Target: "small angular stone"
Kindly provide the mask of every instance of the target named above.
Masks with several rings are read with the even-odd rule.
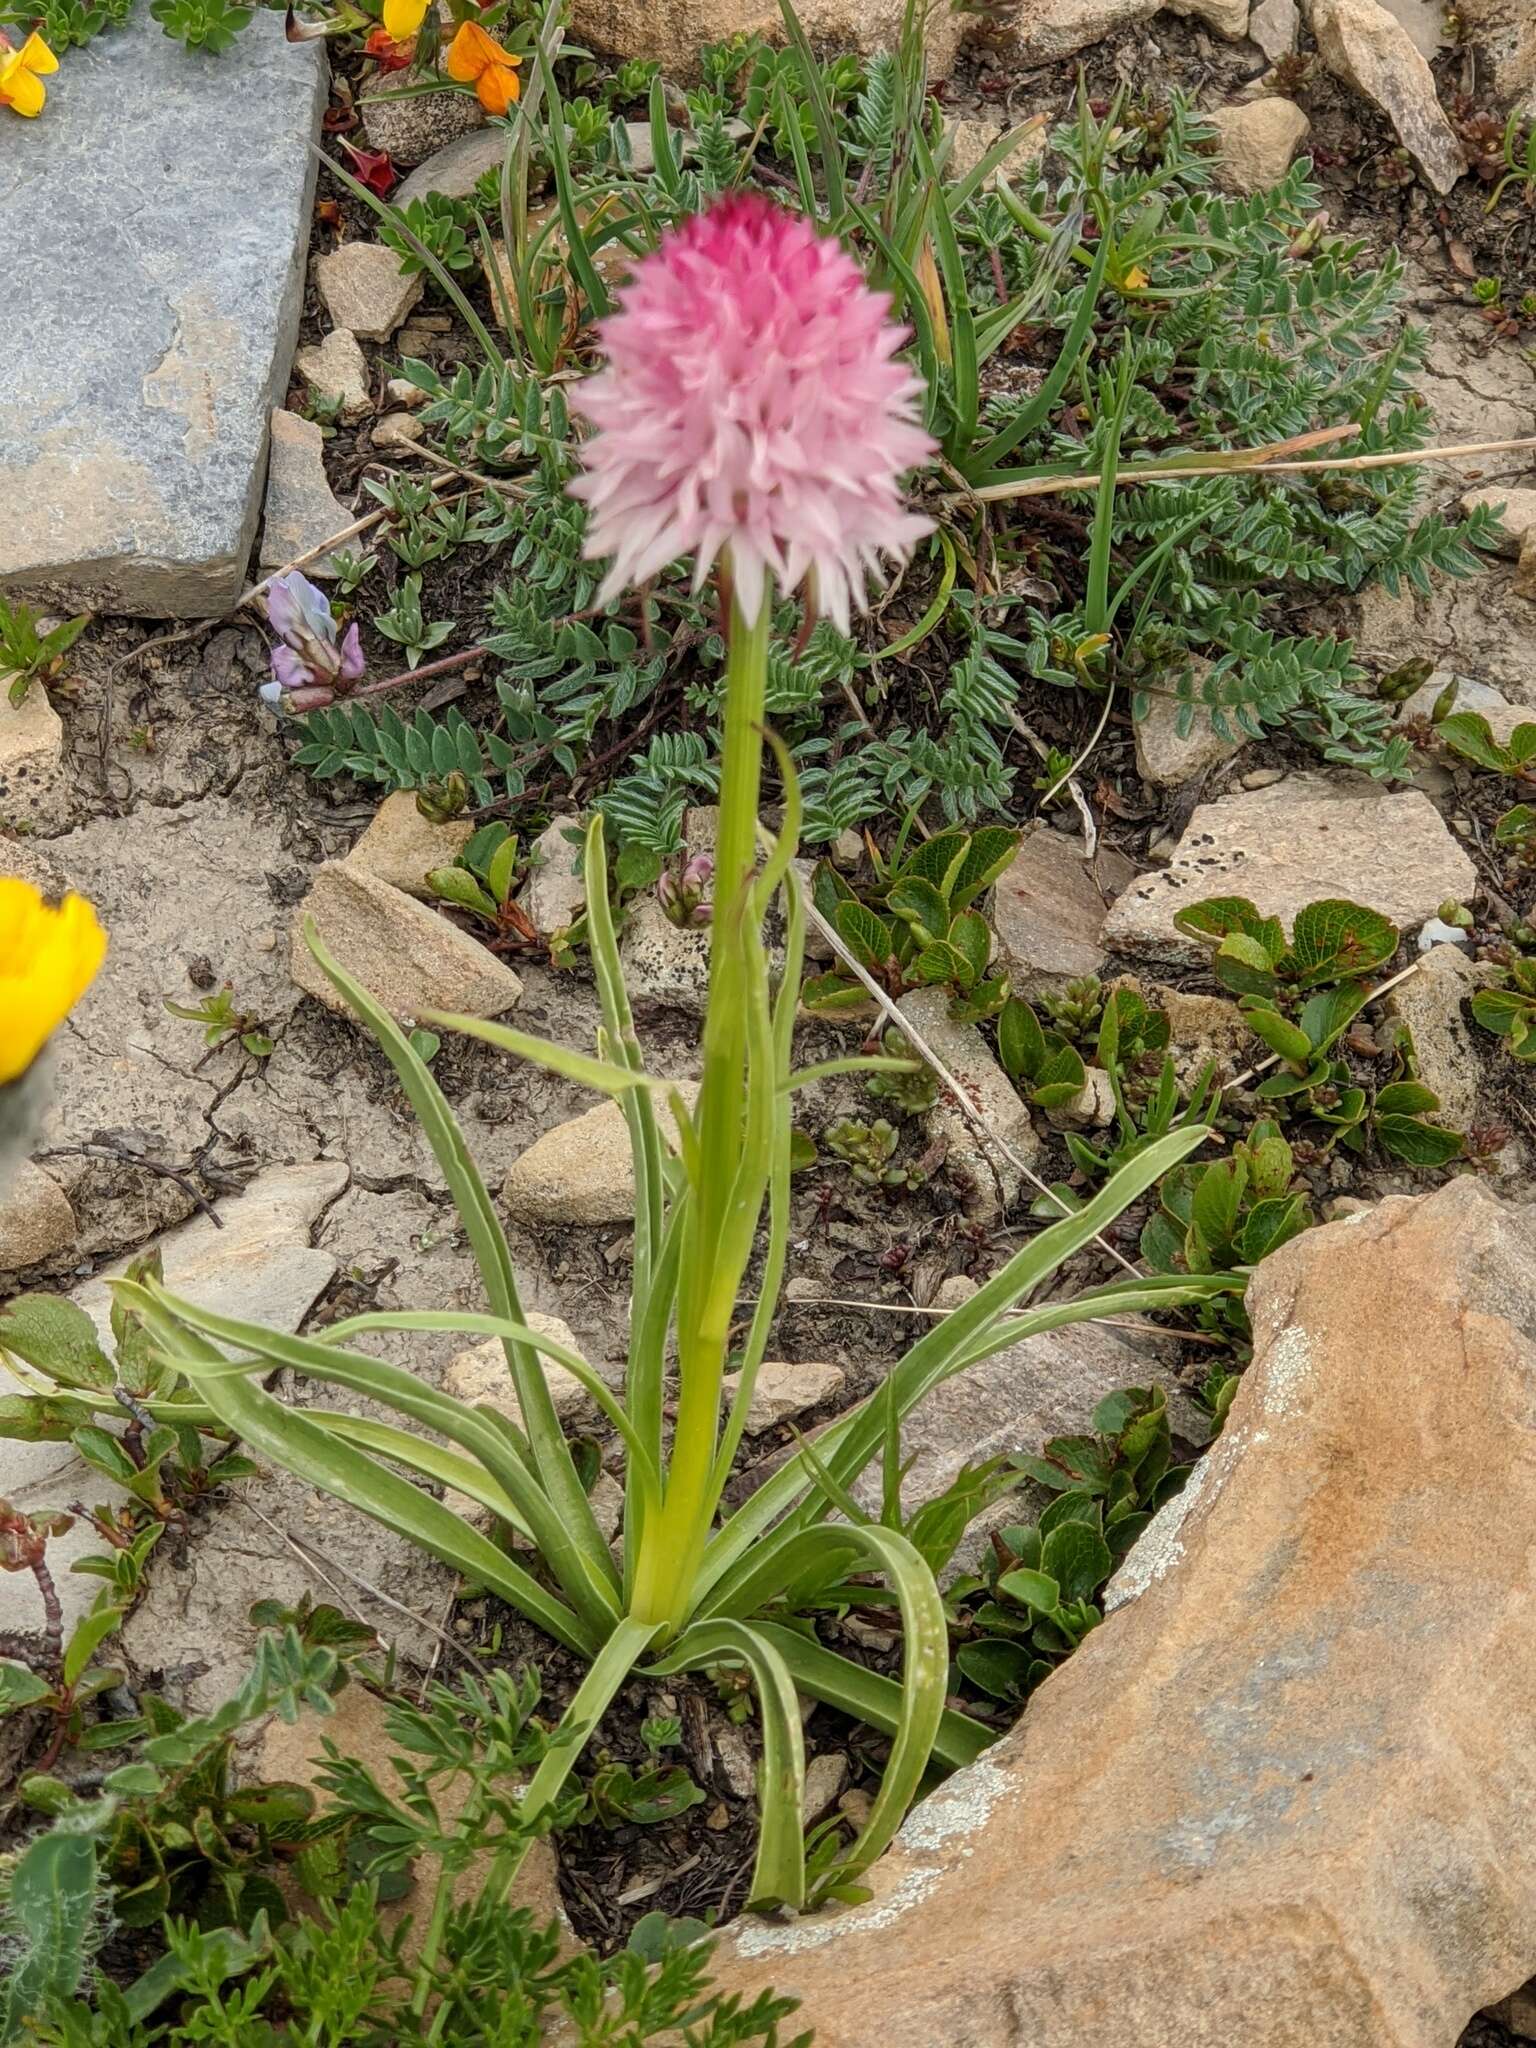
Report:
[[[409,412],[395,411],[381,418],[373,427],[371,437],[375,448],[399,454],[409,454],[424,437],[423,423]]]
[[[345,858],[345,865],[361,871],[378,881],[425,901],[433,900],[424,879],[431,870],[452,865],[475,828],[472,820],[460,818],[437,823],[423,816],[411,791],[396,791],[387,797],[366,830]]]
[[[1417,927],[1450,897],[1461,901],[1477,888],[1476,870],[1423,793],[1363,793],[1310,776],[1295,776],[1262,791],[1230,795],[1196,809],[1167,869],[1134,881],[1117,900],[1104,925],[1104,943],[1133,956],[1197,964],[1208,959],[1208,948],[1174,928],[1175,911],[1220,894],[1244,896],[1288,926],[1307,903],[1341,895],[1381,912],[1402,928]]]
[[[164,617],[218,617],[231,610],[244,584],[259,511],[270,411],[280,400],[299,321],[327,62],[319,45],[287,43],[281,14],[262,9],[223,56],[185,49],[141,6],[124,26],[62,55],[44,119],[16,120],[7,110],[0,152],[0,210],[7,224],[3,402],[0,406],[0,589],[15,584],[64,606]]]
[[[1417,970],[1386,997],[1387,1014],[1411,1035],[1418,1078],[1440,1097],[1440,1119],[1463,1134],[1482,1119],[1483,1052],[1487,1037],[1469,1023],[1463,1007],[1479,989],[1498,977],[1496,968],[1473,962],[1453,943],[1435,944],[1421,956]]]
[[[585,885],[581,871],[582,849],[565,835],[580,828],[580,820],[567,814],[553,819],[530,847],[531,867],[518,902],[539,933],[546,936],[567,929],[580,917],[586,906]]]
[[[482,127],[485,116],[476,98],[458,90],[403,96],[365,94],[360,107],[365,137],[370,148],[387,152],[396,166],[416,167],[471,131]]]
[[[296,917],[291,942],[291,972],[296,985],[337,1014],[353,1015],[324,975],[301,934],[305,918],[314,917],[321,938],[337,962],[397,1018],[411,1020],[432,1009],[493,1019],[516,1006],[523,988],[516,974],[463,930],[410,897],[345,862],[331,861],[318,868],[309,894]]]
[[[17,1272],[68,1251],[76,1242],[77,1220],[66,1193],[42,1168],[23,1160],[8,1179],[0,1174],[0,1271]]]
[[[1101,848],[1093,862],[1084,861],[1082,841],[1041,825],[1027,833],[1012,863],[994,887],[993,917],[999,952],[1009,971],[1015,993],[1026,995],[1100,972],[1107,956],[1101,937],[1107,905],[1135,874],[1131,863],[1114,851]]]
[[[1250,13],[1248,35],[1257,44],[1271,65],[1295,51],[1299,39],[1300,19],[1295,0],[1257,0]]]
[[[606,1100],[584,1114],[544,1132],[512,1166],[503,1181],[502,1199],[510,1215],[532,1225],[571,1224],[595,1225],[633,1220],[635,1189],[627,1123],[617,1103]],[[690,1110],[697,1098],[698,1083],[680,1082],[678,1090]],[[664,1135],[676,1135],[664,1099],[657,1109]]]
[[[1387,118],[1432,189],[1443,197],[1467,169],[1465,155],[1439,102],[1430,67],[1402,25],[1376,0],[1314,0],[1311,25],[1323,60],[1332,73],[1376,105]]]
[[[821,1752],[808,1761],[804,1774],[802,1808],[802,1825],[809,1827],[822,1818],[838,1800],[847,1782],[849,1771],[848,1758],[840,1752]]]
[[[946,118],[946,128],[952,139],[951,151],[945,168],[945,177],[953,183],[967,176],[997,143],[1005,131],[1005,125],[989,119],[962,116]],[[1047,127],[1043,125],[1015,145],[985,182],[990,187],[1000,173],[1015,182],[1045,153]]]
[[[1220,162],[1217,181],[1227,190],[1244,195],[1261,194],[1280,182],[1309,132],[1309,119],[1295,103],[1283,97],[1270,97],[1219,110],[1210,117],[1220,136]]]
[[[1170,1040],[1168,1050],[1181,1086],[1192,1088],[1208,1065],[1213,1068],[1212,1079],[1221,1084],[1233,1080],[1263,1049],[1237,1004],[1224,998],[1182,991],[1127,976],[1119,978],[1112,986],[1132,989],[1152,1008],[1158,1009],[1168,1016]]]
[[[323,464],[324,437],[318,423],[280,408],[272,414],[270,454],[259,564],[265,573],[306,557],[315,547],[352,525],[354,516],[334,497]],[[327,580],[337,573],[329,554],[303,562],[304,575]]]
[[[1524,538],[1536,527],[1536,487],[1489,485],[1470,490],[1462,496],[1461,509],[1466,515],[1483,506],[1499,511],[1503,536],[1495,549],[1500,555],[1513,559],[1518,558]]]
[[[1525,534],[1515,573],[1510,584],[1512,595],[1529,600],[1536,600],[1536,528]]]
[[[1248,0],[1167,0],[1167,12],[1196,19],[1227,41],[1242,41],[1248,33],[1250,9]]]
[[[444,1371],[443,1390],[468,1404],[489,1402],[519,1428],[523,1426],[522,1411],[500,1339],[492,1339],[456,1354]],[[573,1416],[589,1398],[578,1377],[554,1359],[542,1355],[540,1360],[557,1416],[563,1421]],[[530,1310],[523,1318],[529,1328],[580,1355],[580,1350],[568,1326],[558,1318]]]
[[[299,349],[294,358],[294,368],[309,389],[326,402],[340,405],[342,418],[352,421],[365,417],[373,408],[366,362],[356,337],[348,329],[337,327],[327,334],[320,344]]]
[[[1151,696],[1145,718],[1137,720],[1134,729],[1137,769],[1143,780],[1159,788],[1176,788],[1217,766],[1237,752],[1243,743],[1241,739],[1226,739],[1216,732],[1204,707],[1197,707],[1187,736],[1178,732],[1180,705],[1175,697],[1162,693]]]
[[[0,823],[9,828],[55,824],[67,797],[64,770],[64,726],[41,683],[34,681],[18,706],[9,701],[10,676],[0,669]]]
[[[754,1384],[746,1421],[746,1432],[753,1436],[834,1398],[846,1381],[842,1369],[829,1363],[794,1363],[763,1360]],[[725,1376],[723,1383],[727,1396],[733,1398],[741,1380],[739,1372]]]
[[[1022,0],[1009,19],[1012,44],[1016,44],[1020,62],[1029,65],[1046,64],[1071,55],[1150,17],[1157,11],[1161,0]]]
[[[1513,705],[1497,690],[1474,679],[1455,676],[1449,671],[1437,670],[1399,707],[1396,722],[1401,724],[1430,719],[1439,700],[1453,681],[1457,690],[1450,709],[1457,713],[1475,712],[1486,720],[1495,739],[1506,745],[1517,725],[1536,721],[1536,712],[1529,707]]]
[[[347,242],[315,259],[314,272],[319,294],[335,326],[347,328],[360,338],[383,342],[393,334],[422,295],[421,275],[402,275],[398,253],[381,243]]]
[[[980,1114],[987,1138],[954,1102],[942,1081],[939,1102],[925,1117],[930,1139],[946,1146],[943,1172],[959,1191],[967,1213],[975,1220],[995,1220],[1019,1197],[1025,1177],[992,1139],[1001,1139],[1016,1158],[1031,1166],[1040,1145],[1026,1106],[974,1025],[955,1022],[949,1015],[951,996],[945,987],[918,988],[902,997],[897,1005],[963,1090],[972,1108]]]

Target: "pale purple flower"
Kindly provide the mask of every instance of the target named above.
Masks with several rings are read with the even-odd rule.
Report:
[[[270,584],[266,597],[269,622],[280,640],[270,654],[273,681],[262,686],[259,693],[268,704],[301,712],[325,707],[366,672],[357,623],[339,635],[327,595],[298,571],[290,571]]]
[[[664,868],[657,884],[657,897],[664,914],[673,924],[682,928],[707,926],[712,921],[712,906],[706,898],[706,891],[714,873],[714,859],[709,853],[698,853],[682,864],[680,875],[672,865]]]
[[[935,444],[920,423],[921,381],[897,356],[907,336],[840,244],[761,194],[744,191],[683,222],[637,265],[615,312],[599,329],[608,363],[572,400],[597,430],[582,450],[587,472],[570,487],[591,506],[585,553],[613,557],[598,603],[691,553],[698,589],[723,549],[728,549],[735,596],[748,623],[757,619],[771,576],[785,593],[809,579],[809,600],[847,632],[853,605],[862,609],[882,556],[903,557],[933,526],[902,503],[900,476],[932,453]]]

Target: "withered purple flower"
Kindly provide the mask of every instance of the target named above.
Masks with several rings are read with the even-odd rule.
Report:
[[[261,687],[260,696],[271,706],[301,712],[324,708],[362,677],[366,669],[356,622],[340,634],[326,594],[298,571],[291,571],[272,582],[266,597],[269,622],[279,639],[270,654],[273,680]]]

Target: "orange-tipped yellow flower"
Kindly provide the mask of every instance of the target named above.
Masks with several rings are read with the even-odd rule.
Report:
[[[0,106],[8,106],[19,115],[33,119],[43,110],[47,93],[40,80],[58,70],[58,60],[41,36],[33,32],[19,48],[13,50],[5,37],[0,34]]]
[[[91,903],[70,893],[56,908],[49,905],[35,887],[18,879],[0,876],[0,1085],[16,1080],[32,1063],[47,1040],[89,987],[105,955],[107,940]]]
[[[509,52],[475,23],[466,21],[460,25],[446,55],[445,68],[449,77],[459,82],[473,84],[481,105],[492,115],[504,115],[520,96],[520,83],[516,73],[522,59]]]

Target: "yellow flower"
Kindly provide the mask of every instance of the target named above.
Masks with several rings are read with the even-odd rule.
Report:
[[[481,105],[492,115],[505,115],[521,92],[516,70],[523,60],[506,50],[474,22],[466,21],[459,26],[448,51],[444,65],[448,76],[458,82],[473,84]]]
[[[9,105],[17,114],[30,118],[37,116],[45,106],[46,94],[41,78],[57,71],[59,62],[41,36],[33,32],[18,50],[12,50],[4,36],[0,34],[0,105]]]
[[[383,25],[390,37],[397,43],[403,43],[415,37],[419,31],[431,4],[431,0],[384,0],[382,19]]]
[[[0,876],[0,1085],[15,1080],[27,1069],[52,1033],[89,987],[104,957],[107,941],[92,904],[70,893],[56,908],[47,904],[37,889],[19,879]]]

